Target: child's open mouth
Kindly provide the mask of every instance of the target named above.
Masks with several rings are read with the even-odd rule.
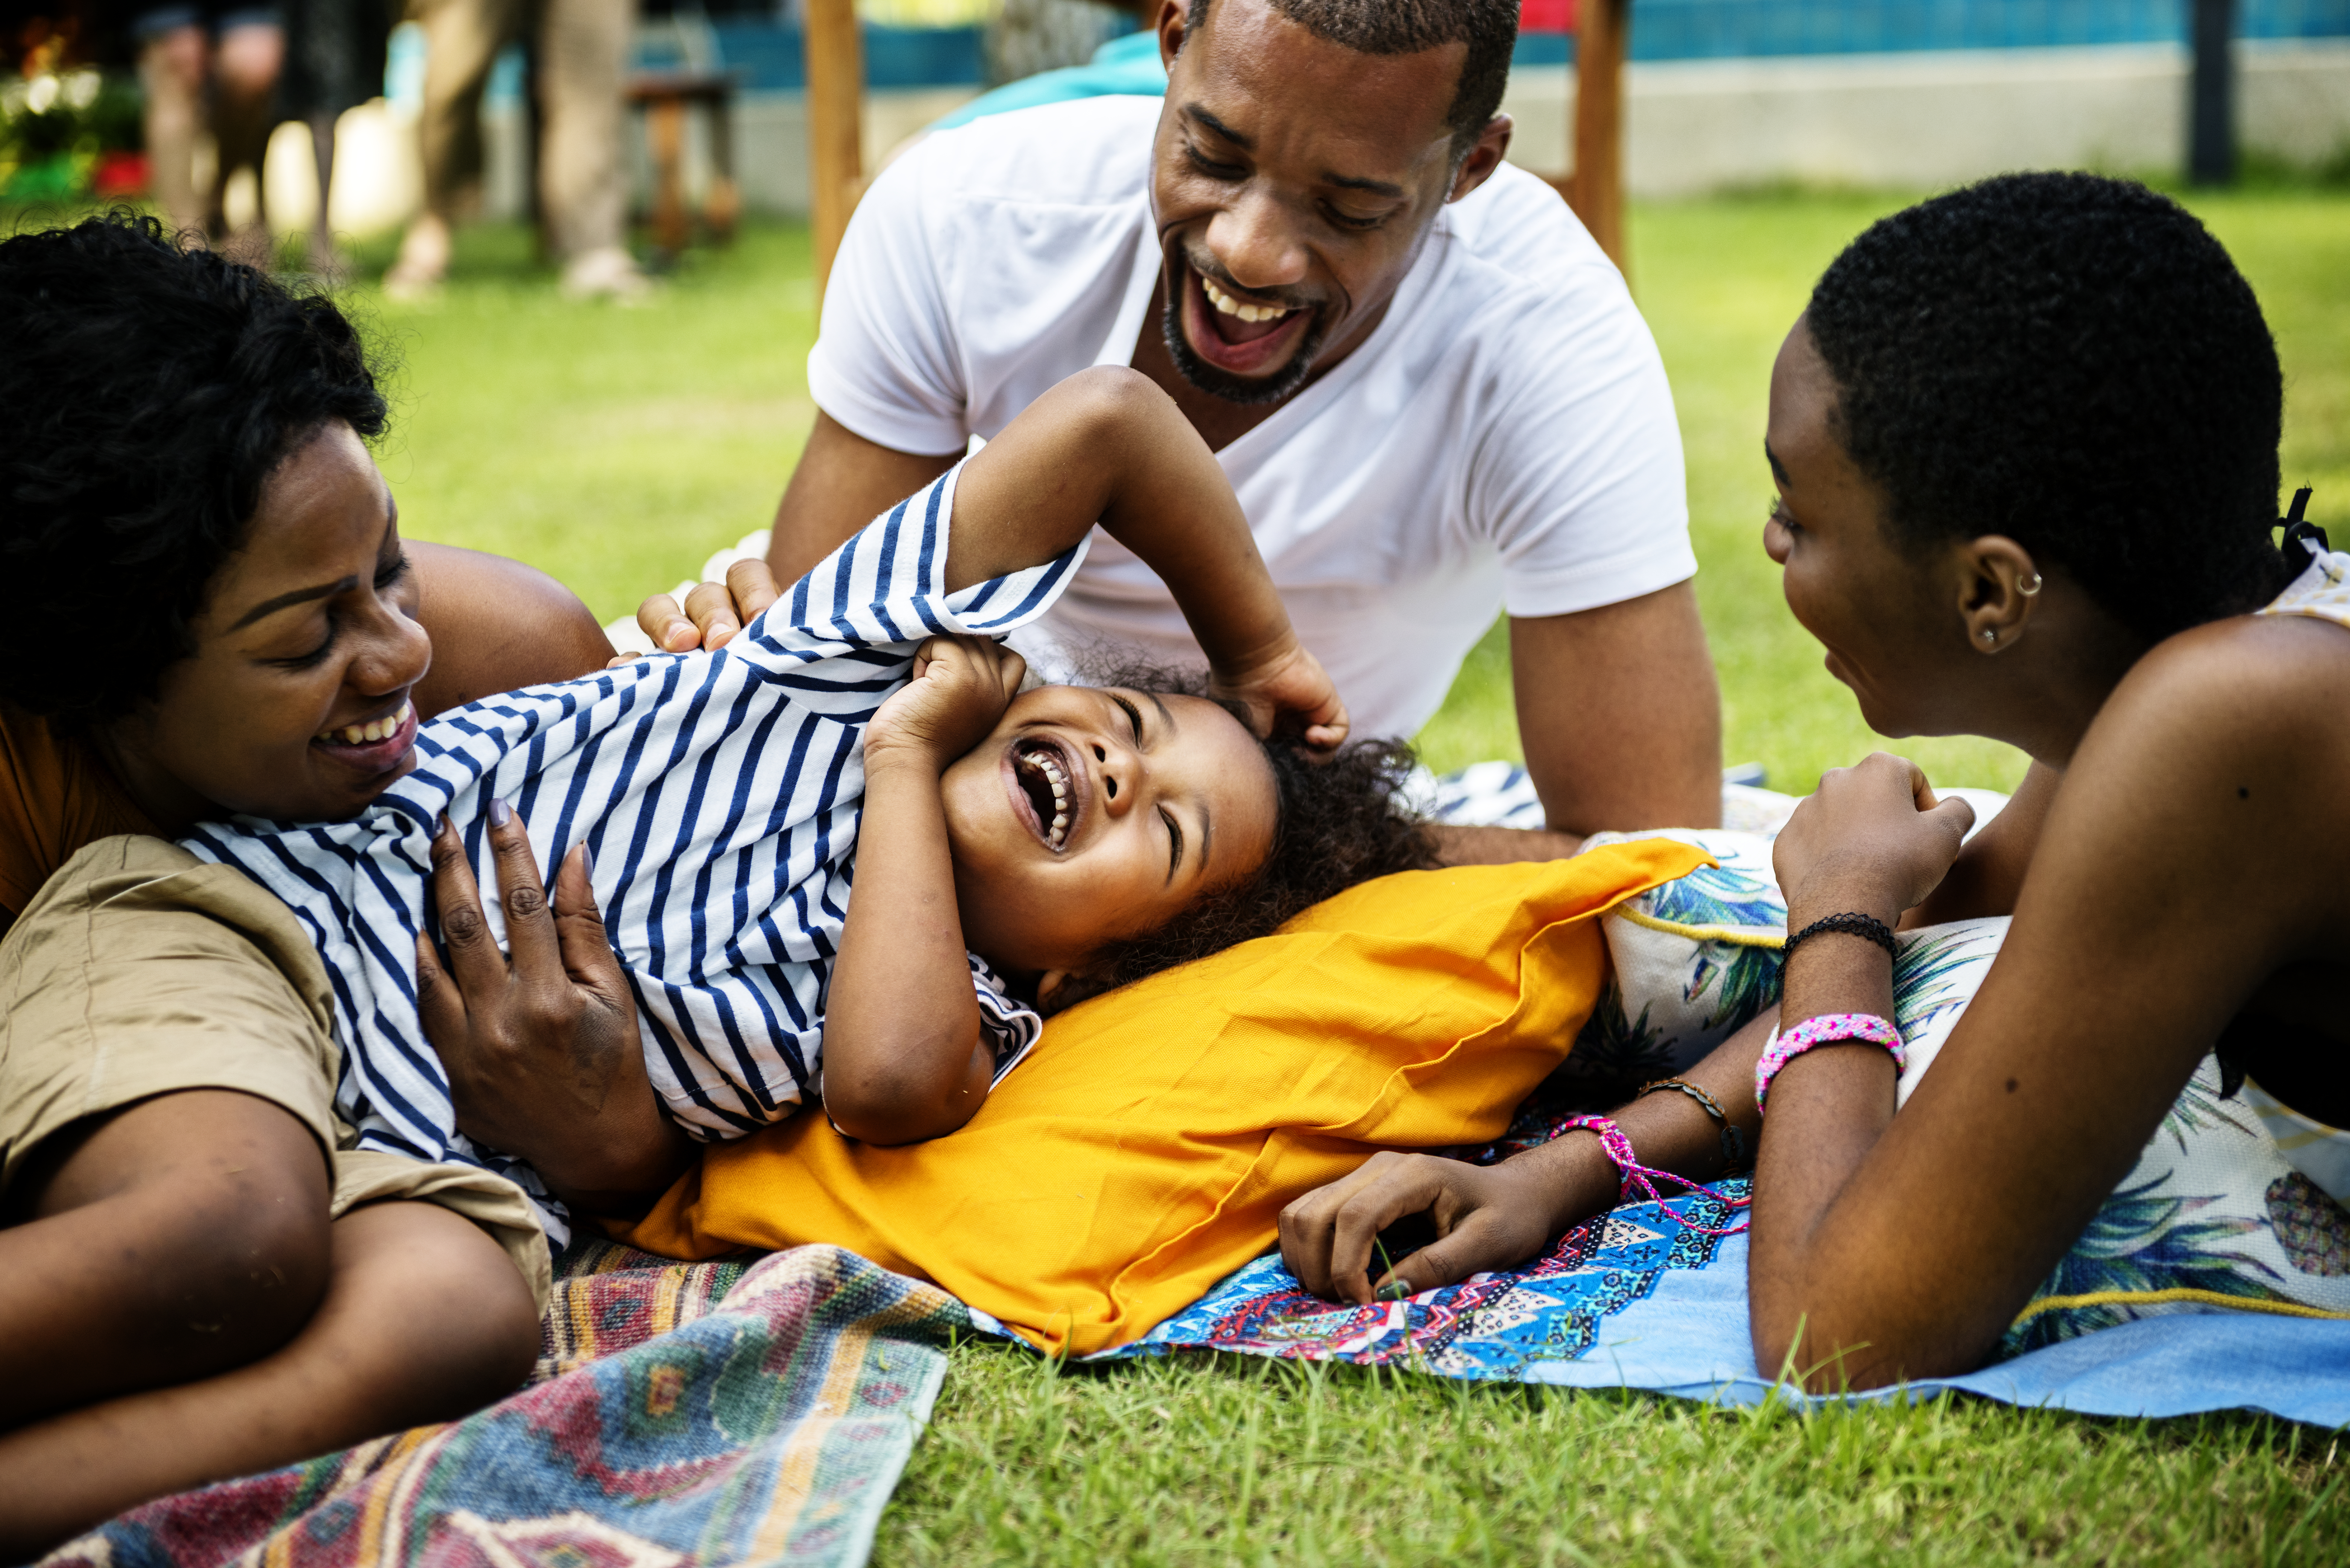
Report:
[[[1014,782],[1035,817],[1031,825],[1050,849],[1058,852],[1065,848],[1078,811],[1080,790],[1076,767],[1065,749],[1053,740],[1033,736],[1015,742],[1011,758]]]

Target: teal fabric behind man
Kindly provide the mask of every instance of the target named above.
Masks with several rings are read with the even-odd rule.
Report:
[[[1102,45],[1086,65],[1047,71],[1006,84],[974,99],[932,123],[931,130],[950,129],[984,117],[1052,102],[1108,95],[1162,96],[1169,79],[1160,59],[1158,35],[1147,29],[1117,37]]]

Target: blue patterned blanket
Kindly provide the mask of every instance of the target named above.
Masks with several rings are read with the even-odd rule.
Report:
[[[1722,1206],[1702,1197],[1626,1207],[1571,1231],[1544,1257],[1522,1272],[1487,1275],[1402,1302],[1353,1309],[1305,1294],[1273,1255],[1247,1264],[1184,1312],[1112,1357],[1197,1349],[1403,1366],[1445,1376],[1585,1387],[1637,1387],[1689,1398],[1753,1404],[1772,1397],[1804,1401],[1753,1363],[1746,1311],[1746,1237],[1718,1238],[1682,1227],[1684,1215],[1701,1225],[1721,1224]],[[1910,1385],[1912,1392],[1950,1388],[2018,1405],[2120,1417],[2165,1417],[2230,1408],[2251,1408],[2327,1428],[2350,1424],[2350,1322],[2220,1313],[2139,1317],[2027,1352],[1968,1376]],[[1857,1399],[1896,1398],[1900,1390],[1881,1390]]]

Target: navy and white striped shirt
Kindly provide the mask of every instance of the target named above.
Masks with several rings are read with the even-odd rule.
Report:
[[[364,1147],[484,1165],[514,1178],[537,1199],[558,1245],[568,1229],[533,1171],[459,1135],[443,1065],[424,1037],[416,1003],[415,939],[426,921],[430,844],[443,812],[460,829],[499,943],[505,941],[485,827],[491,796],[509,800],[549,872],[577,843],[590,846],[594,893],[636,995],[650,1079],[673,1116],[702,1139],[739,1137],[777,1119],[816,1093],[827,984],[844,927],[862,803],[864,729],[881,702],[908,681],[914,648],[932,633],[1005,634],[1052,605],[1086,552],[1083,543],[1048,564],[948,595],[943,582],[956,469],[870,524],[719,651],[655,657],[576,680],[488,698],[420,726],[417,766],[350,822],[299,826],[245,818],[200,828],[182,843],[200,857],[238,867],[291,906],[327,961],[343,1060],[337,1103]],[[1004,1071],[1042,1033],[1037,1014],[1013,1000],[974,954],[972,983]]]

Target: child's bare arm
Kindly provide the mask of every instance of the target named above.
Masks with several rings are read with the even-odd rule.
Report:
[[[825,1110],[844,1133],[867,1142],[892,1146],[941,1136],[962,1127],[984,1101],[994,1070],[967,962],[940,785],[942,771],[986,735],[1015,694],[1025,667],[1020,656],[983,638],[939,638],[923,644],[911,682],[884,703],[866,732],[866,799],[858,837],[854,888],[827,993],[822,1054]]]
[[[1121,367],[1097,367],[1066,379],[1038,399],[966,465],[957,483],[946,573],[950,591],[1039,565],[1076,545],[1097,522],[1164,580],[1209,659],[1216,692],[1248,703],[1263,733],[1286,718],[1316,748],[1335,747],[1347,734],[1346,711],[1317,661],[1299,644],[1228,481],[1205,443],[1169,398],[1147,379]]]

